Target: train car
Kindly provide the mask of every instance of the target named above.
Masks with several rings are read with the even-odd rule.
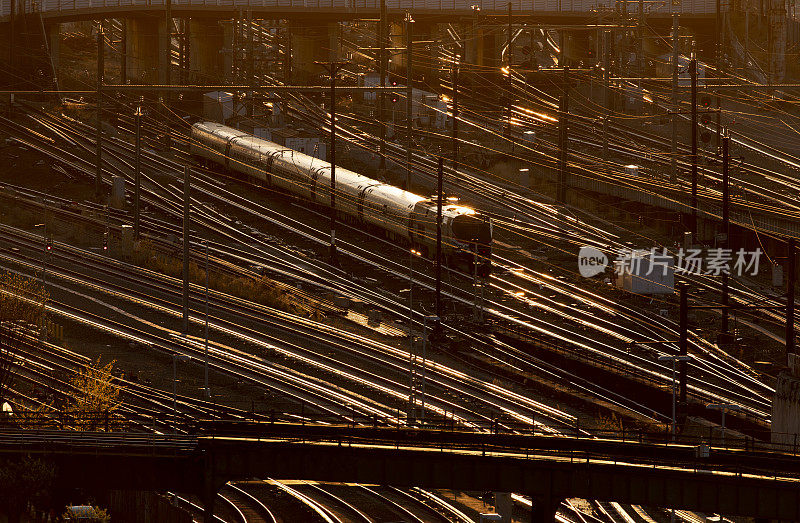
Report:
[[[229,171],[239,173],[258,185],[277,188],[323,206],[330,207],[330,167],[329,163],[215,122],[197,122],[192,127],[191,153],[207,163],[220,165]],[[336,171],[336,211],[354,222],[366,224],[384,231],[391,239],[401,239],[423,255],[430,257],[435,256],[437,204],[435,200],[429,199],[337,166]],[[476,270],[473,264],[477,260],[477,274],[487,276],[491,270],[492,223],[468,207],[448,203],[443,206],[442,219],[442,253],[448,265],[470,271]]]

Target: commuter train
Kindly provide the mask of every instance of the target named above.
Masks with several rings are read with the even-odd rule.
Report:
[[[257,184],[282,190],[324,206],[330,207],[330,163],[281,146],[236,129],[213,122],[197,122],[192,127],[191,153],[205,162],[222,165],[225,169],[242,174]],[[414,250],[425,256],[435,257],[437,205],[435,201],[336,166],[336,211],[353,221],[380,229],[391,239],[404,241]],[[442,256],[448,265],[487,277],[491,270],[492,225],[490,220],[479,217],[472,208],[445,202],[442,211]],[[477,259],[477,269],[472,263]]]

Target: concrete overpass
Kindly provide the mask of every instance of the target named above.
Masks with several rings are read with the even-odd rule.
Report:
[[[241,11],[251,11],[253,15],[269,19],[286,19],[307,17],[311,13],[341,20],[360,18],[375,18],[380,12],[380,0],[23,0],[17,2],[17,13],[40,11],[45,18],[63,20],[109,18],[150,11],[163,11],[168,6],[175,13],[190,13],[198,16],[229,15]],[[478,5],[482,16],[507,16],[509,0],[386,0],[386,6],[390,15],[409,12],[416,18],[436,17],[450,21],[455,17],[475,17],[472,5]],[[543,20],[567,16],[596,18],[598,13],[622,10],[621,0],[511,0],[513,15],[518,18]],[[716,14],[716,0],[681,0],[677,5],[667,2],[647,2],[647,17],[669,18],[674,11],[683,16],[710,16]],[[11,0],[1,0],[0,5],[0,16],[5,17],[11,13]],[[627,0],[629,12],[633,15],[639,0]]]
[[[247,17],[270,20],[286,20],[288,37],[285,43],[291,50],[291,69],[295,83],[321,70],[313,61],[329,59],[338,34],[338,22],[346,20],[376,20],[380,18],[381,0],[1,0],[0,5],[0,23],[14,22],[14,27],[29,14],[42,19],[27,24],[29,33],[44,30],[43,43],[57,62],[60,27],[63,22],[117,18],[124,21],[123,55],[126,80],[136,83],[164,83],[177,77],[168,72],[168,32],[177,39],[176,31],[167,29],[167,20],[185,19],[183,33],[189,50],[188,69],[205,78],[223,79],[231,67],[232,49],[245,45],[234,35],[234,24],[222,22]],[[465,60],[478,66],[494,66],[500,63],[500,51],[506,39],[505,32],[496,30],[499,17],[505,25],[509,3],[505,0],[386,0],[386,13],[392,45],[403,45],[403,26],[400,22],[408,11],[415,20],[414,34],[418,40],[432,40],[438,35],[437,23],[461,24],[465,34],[474,31],[481,48],[467,49]],[[576,41],[588,41],[587,25],[617,24],[624,11],[633,26],[638,0],[511,0],[511,11],[516,24],[567,25],[576,28]],[[681,0],[676,6],[671,2],[644,2],[648,24],[668,26],[673,10],[681,15],[684,23],[714,18],[716,11],[716,0]],[[9,55],[2,48],[9,44],[0,42],[0,57]],[[27,42],[28,48],[45,47],[37,42]],[[398,56],[392,66],[401,67],[402,57]],[[0,29],[0,39],[9,33]],[[479,11],[472,9],[473,4],[481,7]]]
[[[155,436],[146,434],[9,431],[0,432],[0,453],[6,457],[30,455],[53,461],[61,485],[115,489],[171,489],[199,494],[205,501],[207,521],[212,516],[215,491],[227,481],[258,477],[381,484],[529,494],[534,500],[531,521],[550,522],[561,499],[577,497],[771,519],[800,520],[800,458],[793,454],[769,450],[712,448],[705,457],[694,446],[550,436],[526,436],[446,432],[428,430],[272,424],[229,426],[227,432],[240,432],[240,436]]]

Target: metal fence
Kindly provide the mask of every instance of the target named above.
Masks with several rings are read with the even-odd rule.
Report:
[[[411,418],[402,412],[386,417],[358,415],[323,416],[299,412],[280,412],[271,410],[262,412],[254,411],[246,419],[240,415],[226,419],[204,420],[181,413],[167,412],[126,418],[116,413],[99,412],[70,415],[59,413],[8,416],[0,415],[0,443],[23,434],[32,439],[60,441],[77,438],[87,441],[98,441],[117,438],[139,442],[176,441],[186,443],[198,437],[212,437],[216,436],[256,438],[291,437],[313,440],[319,437],[361,438],[371,429],[379,429],[374,435],[377,439],[418,439],[421,443],[433,437],[437,443],[459,445],[465,437],[469,441],[476,437],[487,438],[489,444],[496,435],[498,444],[505,437],[511,437],[522,448],[528,446],[525,437],[531,437],[529,449],[537,447],[536,437],[547,436],[563,441],[569,439],[670,446],[675,444],[685,447],[738,450],[796,456],[800,453],[800,440],[797,434],[777,434],[765,429],[761,432],[748,431],[747,435],[731,431],[723,432],[719,426],[708,427],[706,433],[672,434],[669,425],[656,424],[616,429],[589,428],[576,420],[574,424],[555,427],[540,423],[527,424],[496,420],[478,419],[466,421],[474,430],[465,430],[463,424],[450,419],[439,418],[424,421]]]
[[[380,0],[172,0],[171,5],[176,8],[196,6],[223,9],[255,9],[283,11],[289,9],[308,10],[323,9],[329,11],[357,12],[361,11],[376,12],[380,7]],[[91,10],[108,11],[151,7],[157,9],[165,6],[166,0],[18,0],[16,10],[21,13],[39,11],[50,14],[54,12],[68,15],[74,12]],[[599,13],[613,10],[621,11],[621,1],[614,0],[512,0],[512,13],[519,15],[566,13],[578,14]],[[472,12],[472,5],[479,5],[481,14],[506,14],[508,9],[508,2],[504,0],[386,0],[387,8],[391,10],[430,11],[451,11]],[[716,13],[716,0],[680,0],[676,3],[670,0],[649,0],[645,2],[646,13],[712,14]],[[0,16],[9,16],[11,0],[0,0]],[[639,4],[635,0],[628,0],[628,12],[633,13]]]

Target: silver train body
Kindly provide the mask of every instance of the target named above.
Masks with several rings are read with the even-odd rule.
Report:
[[[242,174],[259,185],[280,189],[326,207],[330,207],[330,163],[281,146],[236,129],[213,122],[197,122],[192,127],[191,153],[195,156]],[[435,255],[436,233],[436,201],[426,198],[336,166],[336,210],[353,221],[370,225],[386,232],[390,238],[404,240],[423,255],[431,256]],[[490,221],[479,218],[472,208],[447,203],[443,206],[442,225],[442,254],[451,266],[465,266],[473,271],[473,258],[478,260],[478,273],[485,276],[491,271],[492,226]]]

